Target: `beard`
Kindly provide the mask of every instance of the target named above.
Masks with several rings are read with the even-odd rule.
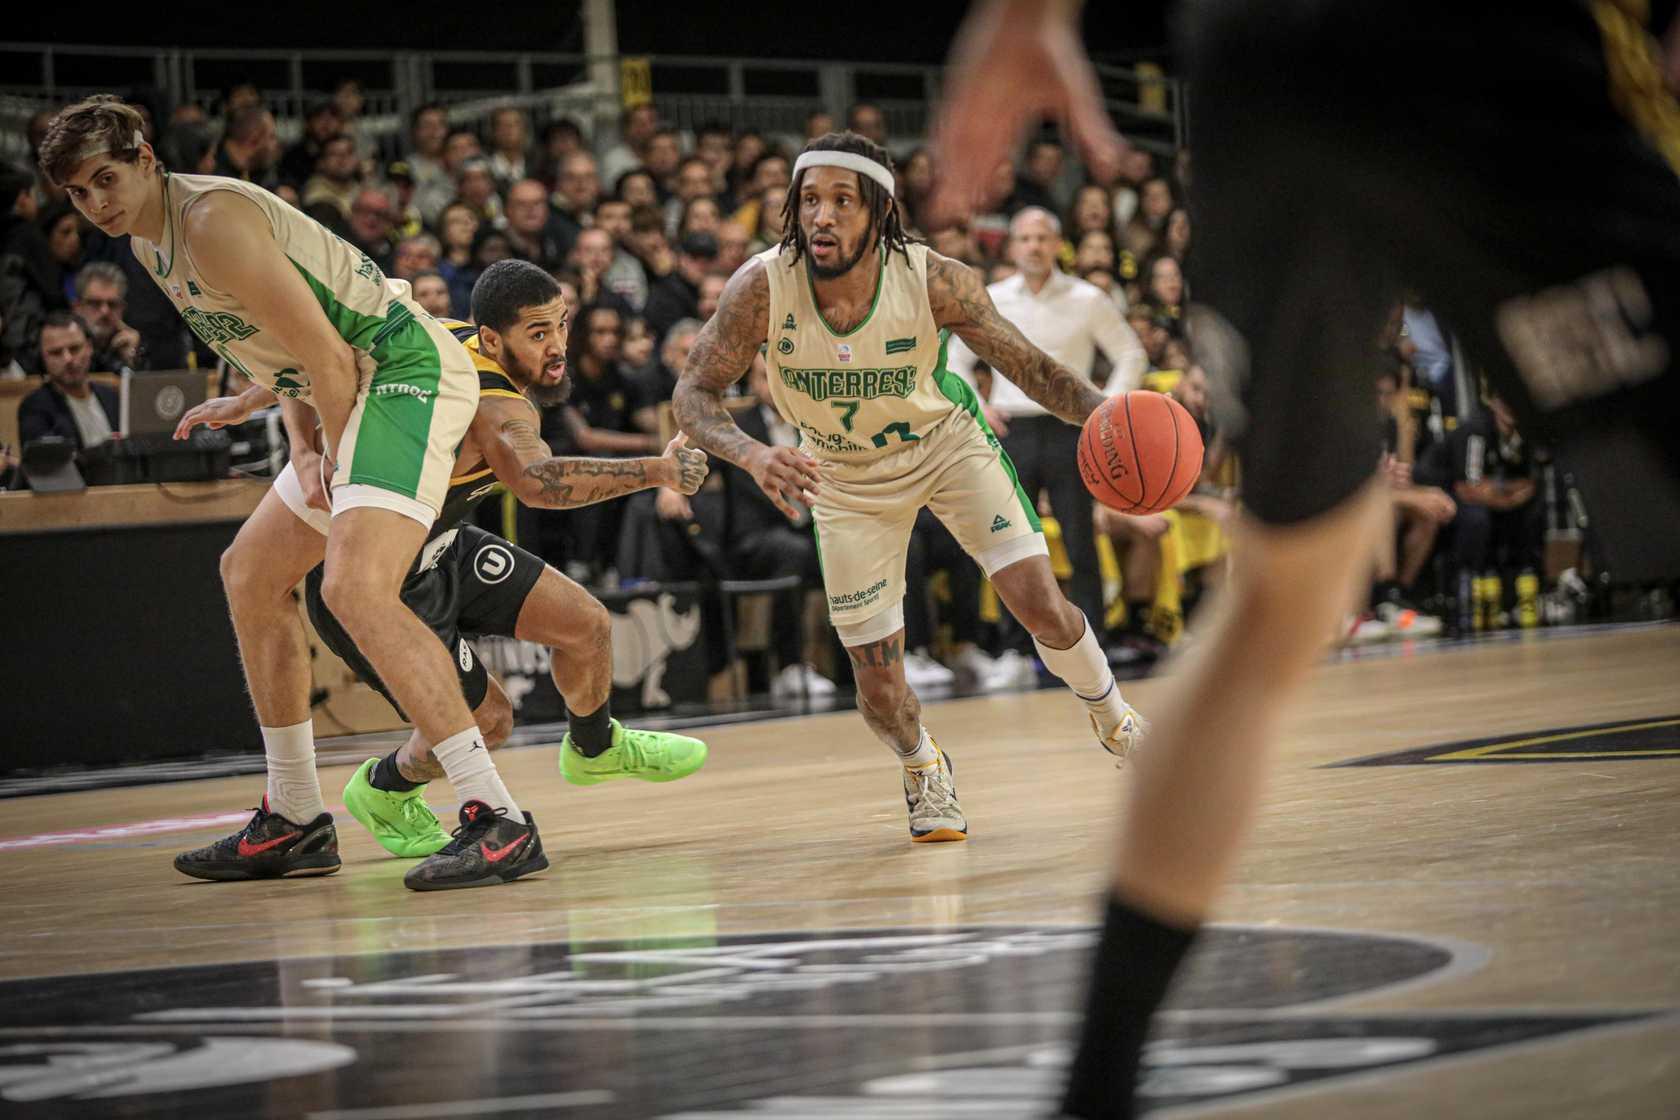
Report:
[[[872,220],[868,228],[860,239],[854,252],[837,266],[820,266],[811,258],[812,273],[819,279],[830,280],[840,278],[852,270],[861,260],[873,242],[876,236],[876,223]]]
[[[550,386],[531,382],[530,394],[533,401],[540,409],[547,409],[563,403],[570,398],[572,386],[572,379],[569,368],[560,383]]]

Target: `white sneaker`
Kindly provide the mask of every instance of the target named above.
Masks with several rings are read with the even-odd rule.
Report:
[[[1038,686],[1038,673],[1034,660],[1015,650],[1007,650],[995,660],[997,688],[1029,688]]]
[[[967,678],[978,692],[992,691],[1007,686],[1000,673],[998,662],[976,647],[971,645],[964,648],[950,659],[949,664],[960,678]]]
[[[1423,638],[1439,636],[1443,628],[1442,620],[1438,617],[1422,613],[1414,609],[1390,603],[1382,603],[1377,608],[1378,617],[1388,626],[1392,636],[1403,638]]]
[[[824,698],[834,696],[837,690],[835,685],[807,663],[784,666],[771,681],[770,692],[772,700],[795,700],[805,698]]]
[[[1350,618],[1342,639],[1343,645],[1360,645],[1384,641],[1392,637],[1392,631],[1388,623],[1370,614],[1361,614]]]
[[[1094,713],[1090,717],[1093,729],[1101,746],[1117,759],[1116,769],[1123,768],[1131,753],[1142,740],[1148,729],[1148,723],[1135,709],[1128,704],[1121,722],[1110,735],[1104,736]]]
[[[908,651],[904,657],[905,678],[911,688],[919,692],[948,690],[955,685],[956,673],[920,651]]]

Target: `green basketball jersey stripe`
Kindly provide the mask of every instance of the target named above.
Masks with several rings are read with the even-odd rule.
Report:
[[[975,420],[987,436],[989,441],[997,450],[999,460],[1014,486],[1025,517],[1035,532],[1042,532],[1042,525],[1036,509],[1021,485],[1015,468],[990,427],[980,406],[979,399],[967,382],[948,368],[948,351],[951,331],[940,330],[940,346],[936,365],[933,372],[934,380],[946,397]]]

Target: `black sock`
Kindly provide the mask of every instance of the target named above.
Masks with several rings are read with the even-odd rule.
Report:
[[[1191,944],[1196,932],[1169,926],[1111,895],[1095,959],[1083,1026],[1061,1107],[1065,1115],[1091,1120],[1128,1120],[1133,1116],[1140,1061],[1152,1016],[1159,1007],[1173,977]]]
[[[596,711],[588,715],[571,714],[569,721],[569,733],[574,746],[582,756],[594,758],[612,746],[610,699]]]
[[[397,765],[398,752],[394,751],[380,760],[375,766],[369,779],[372,786],[380,790],[399,793],[412,791],[426,784],[425,782],[411,782],[403,777]]]

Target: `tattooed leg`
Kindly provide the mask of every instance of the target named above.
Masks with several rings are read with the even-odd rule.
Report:
[[[900,756],[909,756],[917,750],[921,735],[920,702],[905,680],[903,660],[904,633],[901,629],[885,639],[859,646],[847,647],[853,666],[858,688],[857,698],[860,714],[877,737]]]

